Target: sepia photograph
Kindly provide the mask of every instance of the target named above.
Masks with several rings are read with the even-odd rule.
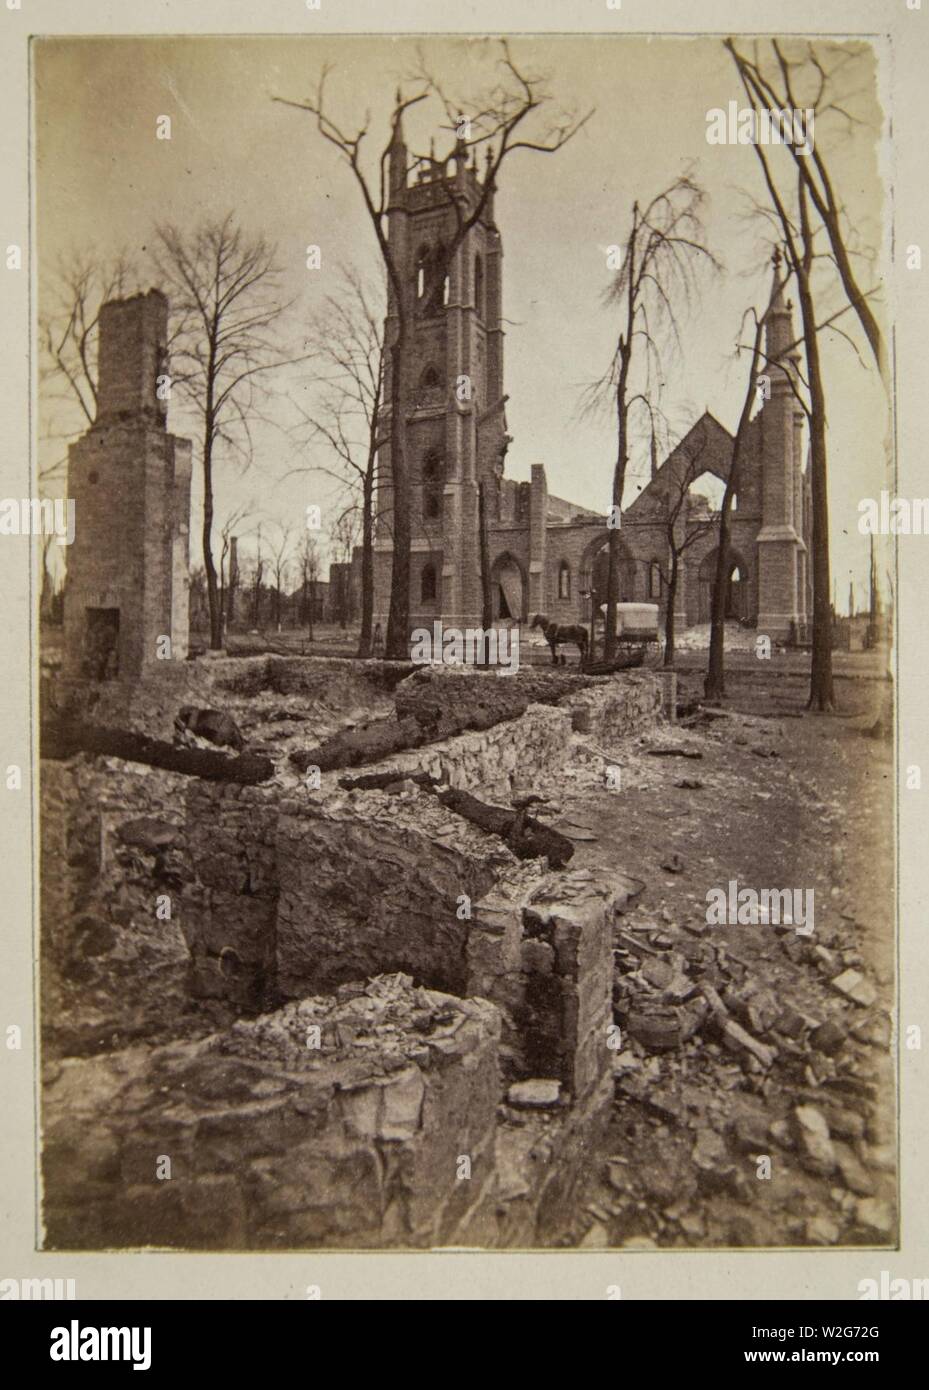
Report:
[[[543,1251],[642,1252],[893,1250],[899,1246],[894,662],[897,537],[923,534],[929,503],[895,494],[889,44],[882,36],[601,34],[37,35],[30,40],[36,497],[0,502],[0,531],[36,538],[37,698],[37,1247],[44,1252]]]

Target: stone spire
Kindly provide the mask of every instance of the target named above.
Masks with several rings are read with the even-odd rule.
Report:
[[[488,145],[485,158],[485,172],[484,185],[489,188],[483,216],[485,223],[490,226],[494,226],[494,205],[495,187],[493,179],[493,149]]]
[[[400,201],[406,189],[408,152],[404,137],[401,106],[402,106],[402,93],[398,86],[395,98],[395,111],[388,157],[389,175],[389,185],[391,201]]]
[[[781,271],[782,259],[780,248],[776,246],[772,259],[773,275],[771,296],[765,316],[765,335],[766,369],[772,380],[772,389],[779,385],[783,389],[790,389],[785,373],[789,371],[791,362],[796,356],[795,344],[796,340],[792,319],[791,306],[784,298],[784,288],[787,278]]]

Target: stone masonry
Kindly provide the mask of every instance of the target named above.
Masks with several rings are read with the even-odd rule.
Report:
[[[69,450],[68,491],[75,504],[75,539],[69,550],[64,607],[64,673],[71,678],[137,680],[145,667],[166,656],[183,660],[188,650],[188,543],[191,471],[191,444],[168,433],[166,424],[168,303],[162,292],[155,291],[105,303],[100,312],[97,414],[91,429]]]
[[[202,1000],[202,1016],[188,1018],[172,1002],[162,1028],[141,1032],[111,1013],[121,1043],[100,1056],[90,1031],[73,1053],[49,1064],[43,1106],[46,1246],[57,1248],[157,1247],[231,1249],[553,1244],[562,1239],[612,1101],[612,929],[617,890],[613,874],[588,870],[547,871],[544,861],[518,861],[504,843],[451,814],[436,798],[400,777],[399,790],[343,791],[334,772],[314,792],[289,773],[257,788],[187,780],[108,761],[108,775],[123,778],[134,818],[120,825],[101,804],[50,801],[43,823],[43,852],[65,858],[62,914],[76,895],[96,918],[106,917],[108,956],[156,949],[169,980],[179,967],[178,944],[186,941],[190,991]],[[569,692],[557,706],[532,705],[517,719],[415,751],[448,781],[505,799],[521,774],[555,770],[571,757],[572,729],[606,743],[661,718],[661,683],[642,671]],[[70,990],[96,988],[84,927],[60,958]],[[79,784],[99,803],[98,769],[82,760],[53,778]],[[174,898],[170,920],[151,922],[150,903],[166,889]],[[279,673],[290,684],[312,682],[312,662]],[[133,879],[110,914],[111,885],[129,868]],[[244,665],[235,679],[269,679]],[[43,903],[45,920],[57,914],[58,898]]]
[[[479,497],[483,495],[493,621],[525,625],[539,611],[562,623],[588,622],[606,601],[606,515],[549,493],[544,464],[532,462],[529,481],[518,482],[503,475],[510,444],[505,414],[502,241],[495,219],[495,193],[460,147],[450,158],[412,167],[399,120],[389,153],[389,238],[406,302],[410,335],[400,396],[405,422],[411,522],[410,627],[482,627]],[[765,323],[766,389],[748,431],[730,532],[727,616],[748,622],[780,641],[804,637],[811,612],[811,479],[803,455],[803,417],[790,384],[797,365],[791,304],[784,301],[780,267],[776,266]],[[620,551],[620,600],[667,605],[669,504],[680,509],[674,524],[678,539],[701,532],[682,554],[675,613],[678,628],[708,622],[718,536],[716,515],[698,484],[705,475],[724,483],[731,467],[734,437],[707,409],[661,463],[652,440],[652,480],[624,505]],[[393,483],[388,445],[379,455],[378,527],[375,544],[375,619],[386,626],[391,582]],[[454,234],[457,208],[471,210],[486,193],[483,213],[449,261],[444,250]],[[394,331],[397,289],[391,285],[386,338]],[[353,583],[360,582],[360,550],[353,561]],[[390,363],[384,400],[390,401]]]

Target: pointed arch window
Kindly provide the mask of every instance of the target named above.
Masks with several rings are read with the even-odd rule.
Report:
[[[422,246],[417,253],[416,264],[416,296],[418,303],[424,299],[428,288],[429,270],[431,257],[428,246]]]
[[[449,281],[447,255],[444,243],[440,241],[432,245],[423,244],[418,251],[415,264],[416,282],[416,303],[418,312],[424,316],[437,316],[448,302]]]
[[[570,568],[567,562],[563,560],[559,566],[558,577],[558,598],[564,600],[570,599],[571,595],[571,575]]]
[[[435,602],[437,597],[437,571],[434,563],[430,562],[422,568],[420,580],[420,602]]]
[[[649,567],[648,591],[650,599],[659,599],[661,596],[661,567],[658,560],[651,560]]]
[[[421,374],[419,385],[419,402],[423,405],[434,405],[442,400],[444,390],[442,376],[437,366],[429,363]]]
[[[444,482],[444,464],[440,455],[435,451],[430,451],[424,458],[422,466],[422,492],[423,496],[422,511],[424,520],[438,520],[442,514]]]
[[[478,318],[482,323],[485,318],[485,299],[484,270],[481,258],[478,254],[475,259],[474,268],[474,292],[475,306]]]

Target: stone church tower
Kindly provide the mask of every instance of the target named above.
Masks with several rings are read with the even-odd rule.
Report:
[[[422,159],[412,171],[400,121],[396,121],[389,157],[389,244],[404,283],[410,323],[405,378],[400,387],[406,424],[406,455],[411,487],[411,627],[430,625],[439,615],[448,626],[480,625],[481,605],[478,486],[483,480],[488,521],[498,513],[500,480],[507,441],[504,412],[501,304],[502,251],[491,189],[482,215],[449,259],[447,253],[460,220],[472,213],[486,185],[461,142],[447,160]],[[380,450],[375,553],[375,619],[386,629],[390,587],[392,488],[389,444]],[[389,286],[386,340],[390,344],[396,323],[396,291]],[[383,400],[391,400],[391,367],[389,355]]]
[[[590,622],[592,605],[599,605],[608,533],[604,514],[549,494],[544,465],[533,464],[529,484],[504,478],[503,467],[508,445],[503,384],[502,251],[491,187],[481,217],[449,258],[457,228],[488,188],[460,143],[450,158],[410,160],[399,120],[389,150],[388,238],[405,295],[409,338],[401,394],[410,485],[410,627],[430,627],[435,619],[458,628],[482,626],[481,543],[478,494],[483,493],[493,622],[524,623],[537,611],[564,623]],[[799,354],[791,304],[784,301],[782,269],[775,261],[771,299],[765,315],[765,399],[749,425],[730,528],[731,566],[726,614],[781,642],[805,641],[810,621],[811,474],[803,466],[803,410],[795,391]],[[705,472],[725,483],[731,466],[734,436],[707,411],[653,473],[650,483],[623,509],[621,594],[627,601],[667,603],[667,497],[698,456]],[[713,508],[698,489],[681,515],[680,526],[705,530],[685,552],[675,601],[679,627],[708,623],[718,537]],[[389,444],[379,454],[373,618],[386,630],[390,593],[393,500]],[[389,285],[386,338],[389,347],[397,324],[396,286]],[[383,399],[391,401],[389,357]]]
[[[758,555],[757,630],[781,641],[802,635],[807,625],[807,577],[809,556],[804,538],[809,532],[808,478],[804,477],[802,466],[803,411],[795,391],[799,353],[790,302],[785,304],[778,259],[775,260],[772,296],[765,319],[766,355],[770,394],[761,413],[761,526],[756,539]]]
[[[158,377],[166,377],[168,301],[160,291],[152,290],[125,300],[111,300],[100,308],[97,407],[93,426],[69,451],[68,494],[75,502],[75,539],[68,552],[64,607],[64,672],[68,677],[138,679],[145,666],[159,659],[159,639],[170,637],[170,658],[183,660],[188,650],[188,543],[192,445],[168,433],[166,391],[158,389]]]

